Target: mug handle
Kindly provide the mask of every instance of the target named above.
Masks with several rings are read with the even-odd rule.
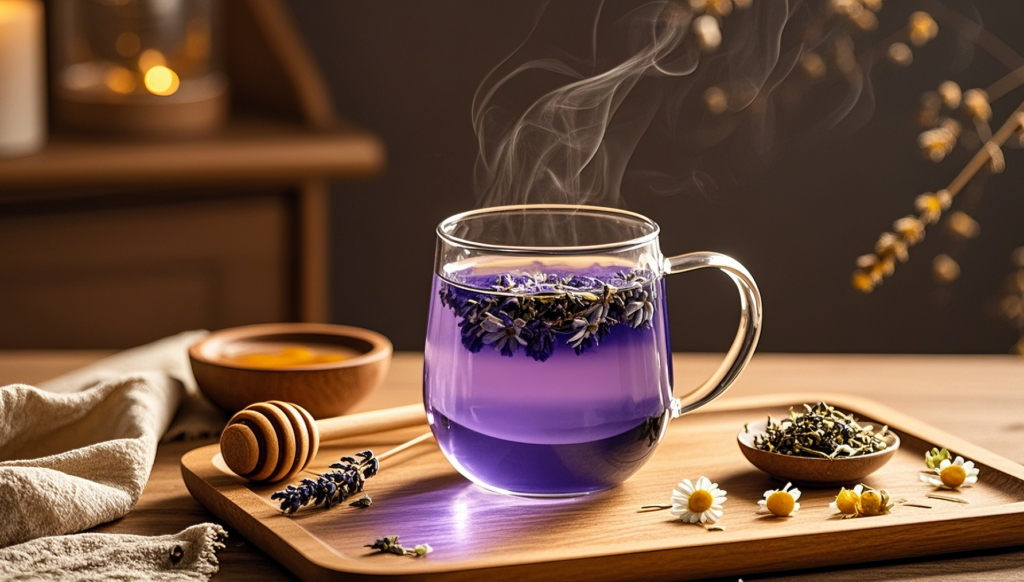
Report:
[[[679,398],[673,400],[673,418],[694,410],[707,404],[725,392],[743,370],[752,357],[760,335],[762,320],[762,305],[760,293],[754,280],[748,271],[737,261],[725,255],[712,252],[694,252],[666,259],[666,274],[673,274],[686,272],[704,268],[716,268],[721,270],[735,282],[739,291],[741,308],[741,315],[737,334],[724,360],[715,373],[696,390],[686,396],[698,398],[689,404],[683,404]]]

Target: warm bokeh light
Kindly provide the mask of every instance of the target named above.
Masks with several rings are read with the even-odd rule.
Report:
[[[122,67],[114,67],[107,72],[104,80],[105,84],[111,91],[121,94],[128,94],[133,92],[136,87],[135,75],[127,69]]]
[[[138,65],[140,71],[148,71],[153,68],[159,66],[166,66],[166,61],[164,55],[155,49],[148,49],[139,54]]]
[[[167,96],[174,94],[177,90],[179,86],[179,80],[177,75],[174,71],[163,65],[158,65],[147,70],[144,77],[144,82],[147,90],[156,95]]]
[[[5,21],[13,21],[16,17],[21,16],[27,13],[31,13],[32,7],[29,3],[13,2],[6,2],[0,1],[0,23],[5,23]]]

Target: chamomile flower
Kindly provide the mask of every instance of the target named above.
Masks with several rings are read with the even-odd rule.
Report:
[[[860,499],[857,505],[857,517],[883,515],[889,513],[893,506],[888,493],[885,489],[877,490],[869,488],[861,494]]]
[[[707,478],[701,475],[693,484],[689,479],[685,479],[677,485],[673,492],[671,513],[682,521],[689,523],[716,523],[723,515],[722,504],[727,500],[726,491],[719,489],[717,484],[712,482]]]
[[[846,515],[856,515],[861,495],[864,490],[864,485],[858,484],[853,489],[849,489],[842,488],[835,501],[831,503],[829,507],[833,512],[837,512]]]
[[[760,512],[768,512],[779,517],[788,517],[800,509],[800,505],[798,501],[801,495],[800,490],[796,488],[790,489],[792,484],[788,482],[782,490],[769,490],[764,493],[764,499],[758,502]]]
[[[937,487],[951,489],[957,489],[962,486],[969,486],[977,483],[979,472],[972,461],[965,461],[962,456],[957,456],[952,462],[947,458],[942,460],[938,467],[933,469],[936,474],[922,474],[920,478],[924,482]]]
[[[934,469],[938,468],[943,460],[954,460],[948,449],[944,448],[940,449],[934,446],[930,451],[925,453],[925,464],[928,469]]]

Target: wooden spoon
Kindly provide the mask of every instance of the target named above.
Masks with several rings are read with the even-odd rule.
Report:
[[[220,451],[225,462],[232,471],[249,481],[271,483],[292,478],[307,466],[317,454],[321,440],[338,439],[425,424],[426,418],[423,406],[417,404],[314,421],[311,415],[299,405],[278,401],[269,401],[248,406],[230,419],[220,438]],[[412,445],[408,442],[402,449]],[[394,454],[398,449],[387,453]]]

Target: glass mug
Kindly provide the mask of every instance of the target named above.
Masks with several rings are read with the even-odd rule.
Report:
[[[729,387],[751,358],[760,334],[762,306],[757,286],[743,265],[720,253],[700,252],[665,258],[658,245],[659,225],[642,215],[609,208],[568,205],[523,205],[488,208],[455,215],[440,223],[425,349],[424,401],[431,429],[445,456],[462,475],[485,488],[502,493],[529,496],[575,496],[610,488],[627,479],[648,460],[665,433],[667,421],[709,403]],[[706,383],[682,399],[675,396],[663,276],[707,267],[722,269],[738,286],[742,313],[737,335],[722,365]]]

